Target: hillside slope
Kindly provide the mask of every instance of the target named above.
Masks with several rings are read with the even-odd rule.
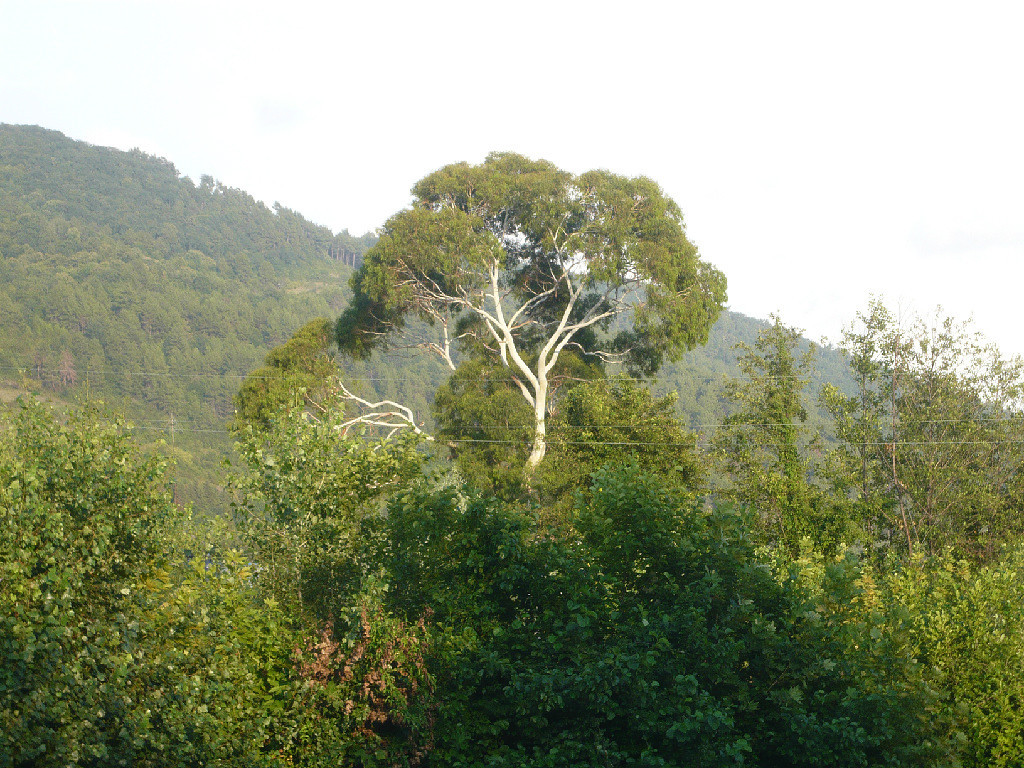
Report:
[[[170,162],[135,151],[124,152],[73,141],[59,133],[35,127],[0,125],[0,376],[10,390],[49,390],[65,398],[96,397],[135,420],[142,433],[167,434],[181,464],[184,497],[200,500],[210,495],[208,466],[216,466],[231,443],[223,432],[240,379],[311,316],[337,314],[345,302],[349,272],[371,239],[333,233],[280,206],[271,210],[245,193],[204,177],[198,185],[180,175]]]

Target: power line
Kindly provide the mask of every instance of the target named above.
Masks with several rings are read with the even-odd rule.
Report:
[[[860,442],[853,444],[857,446],[893,447],[951,446],[1011,444],[1024,444],[1024,440],[1016,439],[1014,440],[961,441],[887,441]],[[629,446],[678,447],[689,447],[696,443],[672,443],[648,441],[567,441],[549,436],[545,441],[550,445],[584,445]],[[446,438],[442,442],[455,443],[487,443],[524,444],[532,440],[514,440],[463,438]],[[750,445],[761,447],[777,447],[789,444],[783,443],[757,442]],[[697,441],[696,445],[711,445],[711,443]]]
[[[174,379],[199,379],[206,378],[240,380],[280,380],[284,375],[235,374],[211,371],[186,372],[176,371],[117,371],[109,369],[88,369],[83,372],[88,382],[93,375],[120,376],[131,378],[160,377]],[[357,377],[343,376],[342,381],[375,384],[424,383],[423,376],[388,377],[380,376]],[[912,424],[930,424],[1013,421],[1024,416],[988,417],[953,419],[913,420]],[[612,383],[619,381],[627,381],[645,383],[653,385],[668,384],[655,378],[617,377],[597,381]],[[36,369],[31,366],[22,367],[0,366],[0,371],[17,372],[33,371],[59,376],[60,369]],[[746,425],[719,423],[721,424],[691,424],[690,429],[719,428],[741,428]],[[521,389],[518,385],[504,378],[490,379],[486,376],[481,379],[490,383],[503,385],[516,392]],[[716,381],[728,383],[736,380],[723,373]],[[748,425],[755,427],[788,426],[786,423]],[[716,379],[702,379],[700,383],[715,384]],[[594,381],[589,379],[569,379],[578,382]],[[763,377],[767,379],[784,379],[793,377]],[[491,428],[487,425],[478,425],[482,428]],[[529,429],[533,425],[524,425]],[[634,425],[620,425],[625,427]]]
[[[107,369],[86,369],[83,375],[119,375],[129,377],[155,376],[184,379],[192,379],[204,377],[228,379],[279,379],[279,375],[235,374],[211,371],[118,371]],[[1009,416],[944,419],[911,420],[909,424],[916,425],[1003,423],[1019,421],[1024,425],[1024,416]],[[715,429],[750,429],[799,426],[789,422],[775,423],[734,423],[722,422],[692,424],[685,428],[696,431]],[[946,441],[895,441],[896,446],[918,447],[928,445],[978,445],[1021,444],[1023,440],[1002,440]],[[211,433],[226,434],[227,429],[176,422],[172,425],[165,419],[146,419],[137,423],[152,425],[168,424],[171,432]],[[566,445],[653,446],[669,447],[694,445],[692,443],[681,443],[613,441],[562,442]],[[387,383],[410,382],[422,383],[422,377],[347,377],[343,379],[352,382]],[[501,430],[507,431],[533,429],[533,424],[512,425],[504,424],[473,425],[472,429]],[[628,429],[637,427],[637,423],[627,424],[604,424],[574,425],[568,429]],[[495,443],[518,444],[519,440],[509,440],[474,438],[460,438],[447,441],[459,443]],[[891,441],[857,442],[853,444],[874,446],[893,445]],[[30,366],[22,368],[0,366],[0,370],[21,372],[34,369]],[[155,426],[140,426],[136,428],[154,431],[167,431],[169,427]],[[515,384],[502,377],[490,381],[516,388]],[[646,382],[651,380],[640,378],[617,377],[609,381],[624,380]],[[59,374],[61,370],[49,368],[42,369],[36,368],[36,372]],[[774,446],[778,443],[762,442],[749,443],[755,446]],[[780,379],[796,377],[762,377]],[[705,442],[697,441],[697,445],[709,445]],[[548,442],[559,442],[553,436]],[[730,379],[723,374],[722,379]]]
[[[851,443],[856,446],[886,447],[967,446],[1000,445],[1024,445],[1024,439],[1004,439],[999,440],[929,441],[872,441]],[[635,441],[598,441],[563,440],[555,436],[548,436],[546,442],[550,445],[581,446],[652,447],[666,448],[679,447],[709,446],[713,444],[707,441],[679,442]],[[440,442],[448,444],[484,444],[529,445],[532,441],[532,436],[520,439],[456,438],[438,438]],[[172,427],[167,419],[163,421],[168,426],[129,426],[128,429],[136,429],[167,432],[172,429],[177,432],[210,433],[228,434],[226,429],[183,427],[177,423]],[[778,447],[786,444],[774,442],[756,441],[748,444],[755,447]]]
[[[180,426],[175,426],[173,432],[177,433],[204,433],[227,434],[227,430],[220,429],[184,428]],[[171,432],[170,427],[144,426],[135,426],[133,425],[126,428],[130,430],[140,430],[166,432]]]
[[[719,429],[753,429],[779,427],[802,426],[790,422],[768,423],[702,423],[686,425],[679,421],[680,428],[692,430]],[[909,422],[915,426],[934,424],[1008,423],[1015,422],[1024,427],[1024,416],[1007,417],[919,420]],[[561,428],[569,430],[594,429],[635,429],[640,427],[661,426],[665,422],[640,420],[626,424],[571,424]],[[484,429],[507,430],[533,430],[535,425],[531,423],[522,424],[474,424],[465,426],[466,430]],[[160,424],[167,423],[170,419],[132,419],[133,423]],[[177,420],[179,427],[190,423]]]
[[[680,422],[680,426],[691,430],[720,428],[725,429],[750,429],[774,427],[803,426],[790,422],[768,423],[704,423],[692,424],[688,426]],[[919,420],[914,420],[907,423],[917,426],[928,424],[972,424],[980,422],[1018,422],[1024,427],[1024,415],[1009,417]],[[659,426],[662,422],[657,421],[640,420],[627,424],[573,424],[562,428],[569,429],[624,429],[637,428],[641,426]],[[534,429],[534,423],[514,425],[502,424],[475,424],[465,427],[469,429]]]
[[[239,379],[278,379],[285,375],[258,375],[254,373],[241,374],[212,371],[131,371],[107,369],[88,369],[81,373],[88,374],[138,377],[151,376],[189,379],[205,377]],[[383,382],[423,382],[423,376],[385,377],[356,377],[342,376],[344,381]],[[61,369],[47,368],[38,368],[32,363],[21,367],[11,366],[0,366],[0,371],[15,372],[34,372],[50,374],[59,374]],[[657,377],[629,377],[616,375],[610,378],[597,380],[612,383],[619,381],[658,383]],[[515,388],[516,384],[502,377],[481,376],[476,379],[496,384],[506,384]],[[710,384],[716,381],[741,381],[748,384],[748,380],[739,380],[725,374],[713,377],[705,377],[701,380]],[[788,376],[763,376],[758,380],[786,380],[802,377]],[[596,381],[592,379],[567,377],[558,380],[582,382]]]

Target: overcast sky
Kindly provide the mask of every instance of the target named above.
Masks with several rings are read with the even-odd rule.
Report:
[[[481,160],[491,150],[513,150],[579,172],[595,167],[654,178],[683,208],[690,237],[728,279],[730,308],[759,317],[778,311],[786,323],[835,339],[873,292],[906,309],[928,312],[941,303],[952,315],[974,315],[979,327],[1008,353],[1024,353],[1024,323],[1020,322],[1024,212],[1024,3],[641,2],[333,2],[64,2],[0,0],[0,122],[42,125],[95,144],[140,149],[167,158],[194,180],[204,173],[336,230],[371,231],[409,202],[409,188],[425,174],[449,162]]]

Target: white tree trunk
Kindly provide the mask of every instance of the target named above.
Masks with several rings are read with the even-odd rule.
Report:
[[[536,469],[545,456],[546,452],[546,413],[547,407],[546,402],[548,385],[546,377],[542,375],[537,388],[534,399],[535,422],[532,449],[526,463],[525,470],[527,479],[532,478]]]

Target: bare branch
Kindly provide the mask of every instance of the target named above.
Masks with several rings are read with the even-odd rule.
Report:
[[[552,295],[557,292],[557,285],[533,296],[522,305],[509,319],[509,325],[514,328],[517,327],[516,322],[519,317],[528,311],[545,298]]]
[[[577,342],[571,340],[564,347],[574,347],[578,349],[587,356],[592,356],[596,357],[604,362],[613,362],[611,363],[621,362],[632,351],[632,347],[626,349],[620,352],[608,352],[600,350],[587,350]]]
[[[394,401],[386,400],[371,402],[354,394],[340,381],[335,382],[342,399],[359,404],[367,411],[336,426],[346,436],[351,428],[358,426],[376,427],[390,430],[385,439],[390,438],[403,429],[408,429],[430,441],[434,441],[434,437],[424,432],[416,422],[411,409]]]

